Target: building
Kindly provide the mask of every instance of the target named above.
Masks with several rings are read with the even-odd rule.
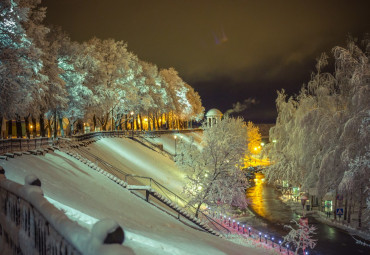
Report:
[[[218,123],[216,122],[220,121],[223,115],[221,111],[215,108],[211,108],[206,114],[207,121],[207,125],[210,127],[212,127],[212,125]]]

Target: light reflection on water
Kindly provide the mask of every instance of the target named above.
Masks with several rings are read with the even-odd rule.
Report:
[[[264,195],[263,192],[264,192],[262,179],[264,178],[263,174],[259,173],[256,173],[256,175],[255,186],[248,189],[247,192],[247,197],[251,200],[252,204],[250,205],[251,209],[259,215],[264,218],[267,216],[266,211],[266,207],[264,204],[264,198],[263,200]]]

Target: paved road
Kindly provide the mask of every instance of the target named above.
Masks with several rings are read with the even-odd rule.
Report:
[[[278,239],[287,234],[288,230],[283,225],[291,225],[291,219],[299,220],[300,216],[292,212],[289,207],[282,203],[278,197],[279,193],[270,186],[258,180],[255,186],[247,190],[247,197],[253,201],[251,208],[262,220],[260,224],[256,228],[264,232],[275,236],[275,240],[280,240]],[[355,244],[355,240],[346,232],[319,222],[312,217],[309,217],[309,224],[314,224],[317,228],[317,234],[315,237],[318,241],[317,246],[308,254],[332,255],[330,254],[341,255],[370,254],[370,248],[358,245]],[[255,177],[260,180],[263,179],[263,175],[261,173]]]

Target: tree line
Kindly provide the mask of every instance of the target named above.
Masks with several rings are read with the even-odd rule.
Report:
[[[174,128],[185,128],[189,121],[202,119],[204,111],[199,95],[190,85],[183,81],[174,67],[159,70],[156,65],[139,59],[135,54],[129,51],[126,42],[110,39],[103,40],[96,38],[80,43],[71,40],[68,35],[59,28],[46,26],[42,23],[46,15],[46,8],[40,7],[41,0],[5,0],[0,2],[0,119],[17,120],[17,130],[21,129],[21,120],[24,119],[27,136],[31,136],[29,126],[35,127],[39,123],[41,136],[52,135],[56,136],[58,128],[64,136],[63,119],[68,121],[67,133],[72,135],[77,127],[82,128],[82,123],[87,122],[94,128],[98,126],[105,131],[110,124],[111,129],[126,129],[131,128],[142,129],[145,122],[147,129]],[[32,130],[36,136],[36,129]]]
[[[316,71],[312,73],[310,82],[302,87],[298,95],[290,97],[283,91],[278,92],[276,102],[278,114],[276,125],[270,131],[270,139],[277,141],[269,144],[269,157],[273,163],[266,171],[266,176],[271,182],[285,180],[296,186],[301,185],[303,190],[316,189],[321,198],[328,192],[332,192],[334,198],[344,196],[343,204],[335,199],[334,210],[338,207],[344,207],[345,218],[349,223],[355,207],[358,211],[358,227],[363,226],[362,221],[370,222],[369,214],[370,210],[370,149],[370,66],[369,62],[370,50],[370,37],[366,34],[363,40],[357,43],[355,39],[349,39],[346,47],[336,47],[332,49],[335,71],[325,71],[330,59],[326,54],[322,54],[317,60]],[[364,212],[367,217],[362,217]]]

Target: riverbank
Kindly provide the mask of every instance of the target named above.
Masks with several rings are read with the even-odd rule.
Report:
[[[328,216],[325,212],[321,212],[317,210],[312,210],[308,211],[304,210],[304,214],[311,216],[322,223],[341,229],[346,231],[352,236],[357,236],[369,242],[370,242],[370,232],[365,230],[359,229],[355,227],[356,222],[349,223],[343,219],[339,220],[338,217],[335,221],[333,213]],[[280,200],[291,208],[291,210],[301,215],[303,214],[302,206],[300,201],[294,201],[291,197],[284,195],[280,195]],[[358,244],[364,245],[362,242]],[[363,241],[357,240],[361,242]]]

